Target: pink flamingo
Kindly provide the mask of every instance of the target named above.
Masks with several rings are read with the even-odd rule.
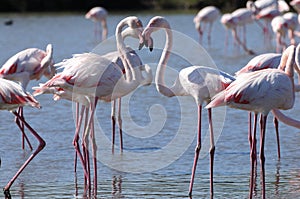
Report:
[[[211,33],[213,24],[217,19],[220,15],[220,10],[214,6],[209,6],[202,8],[194,18],[195,27],[199,34],[199,40],[201,44],[202,42],[203,29],[201,27],[201,23],[204,24],[208,23],[209,25],[208,36],[208,44],[212,43],[211,42]]]
[[[274,17],[271,22],[272,29],[276,36],[276,52],[278,53],[285,49],[287,45],[284,40],[288,30],[287,26],[287,21],[281,16],[276,16],[278,17]]]
[[[293,74],[294,76],[294,67],[299,67],[299,46],[297,47],[296,60],[297,65],[295,65],[295,46],[289,46],[284,52],[282,56],[282,62],[286,64],[280,65],[278,69],[266,69],[248,73],[244,73],[238,76],[235,81],[230,84],[225,90],[216,95],[206,107],[207,109],[215,107],[227,105],[228,106],[234,108],[261,113],[261,119],[260,154],[261,168],[262,190],[262,198],[265,198],[265,161],[264,150],[265,130],[267,115],[273,109],[281,109],[285,110],[293,108],[295,99]],[[254,181],[253,182],[254,163],[256,156],[254,152],[256,144],[255,140],[257,135],[253,134],[252,148],[250,158],[251,156],[251,173],[249,197],[252,198],[253,187]],[[284,72],[282,69],[285,68]]]
[[[155,82],[158,92],[168,97],[179,96],[192,96],[194,99],[198,107],[198,137],[191,177],[189,191],[189,196],[192,195],[193,184],[196,170],[199,153],[201,149],[201,119],[202,103],[210,101],[211,97],[226,88],[235,78],[226,73],[213,68],[201,66],[192,66],[182,69],[179,73],[172,87],[167,87],[165,84],[164,78],[166,66],[172,49],[172,43],[173,39],[170,25],[166,19],[157,15],[151,19],[148,24],[143,33],[146,46],[152,33],[160,29],[164,29],[166,33],[166,41],[163,53],[158,64],[155,78]],[[210,153],[210,180],[211,196],[213,196],[213,164],[215,147],[212,123],[212,114],[211,109],[208,109],[208,119],[209,123],[211,144]]]
[[[290,40],[290,44],[292,45],[295,45],[296,44],[295,37],[295,32],[299,25],[298,18],[298,14],[291,12],[287,12],[289,13],[285,13],[282,17],[285,19],[287,26],[288,32],[288,36]]]
[[[14,182],[26,167],[39,152],[43,149],[46,144],[45,142],[31,126],[26,122],[24,118],[19,115],[15,109],[16,109],[21,106],[30,106],[38,108],[40,108],[40,105],[38,101],[34,99],[31,95],[24,90],[21,85],[10,80],[8,80],[0,78],[0,109],[3,110],[7,110],[12,112],[28,129],[32,134],[35,138],[36,137],[39,142],[39,146],[24,163],[3,189],[4,191],[5,198],[11,198],[10,189]]]
[[[107,37],[108,32],[107,25],[107,17],[108,13],[106,9],[102,7],[94,7],[86,13],[85,18],[93,21],[95,25],[94,34],[95,32],[95,37],[97,40],[97,36],[99,31],[98,29],[100,28],[98,24],[100,24],[101,22],[102,28],[102,41],[106,39]]]
[[[280,15],[281,14],[279,10],[276,8],[272,7],[268,7],[259,11],[255,16],[257,20],[261,19],[265,21],[265,24],[263,29],[264,35],[264,40],[266,44],[266,45],[271,46],[271,42],[272,36],[271,31],[272,33],[270,25],[273,18]]]
[[[227,13],[222,16],[220,21],[224,26],[227,29],[231,29],[233,38],[234,38],[234,41],[244,49],[244,51],[251,55],[255,54],[252,50],[248,49],[246,45],[246,32],[245,28],[246,28],[245,24],[253,22],[252,11],[249,10],[245,8],[241,8],[231,13]],[[244,30],[244,41],[242,42],[237,33],[237,27],[239,26],[243,26]],[[227,45],[228,40],[228,36],[226,36],[225,45]]]
[[[30,80],[38,80],[44,75],[49,79],[55,74],[55,70],[53,66],[53,53],[52,44],[47,44],[46,51],[36,48],[29,48],[19,52],[6,61],[0,69],[0,77],[11,80],[20,82],[25,90],[26,90],[28,84]],[[32,150],[32,147],[24,131],[24,125],[20,122],[19,117],[16,117],[16,122],[21,130],[22,134],[22,149],[24,149],[24,140],[26,140],[30,149]],[[20,106],[17,112],[23,119],[23,108],[24,107]]]
[[[291,2],[290,0],[290,4],[299,14],[300,12],[300,0],[292,0]]]
[[[107,59],[99,55],[92,53],[87,53],[75,55],[72,59],[67,59],[56,65],[60,65],[64,67],[63,71],[44,84],[45,87],[57,87],[68,90],[77,94],[87,96],[90,100],[90,108],[91,112],[88,119],[88,124],[83,137],[84,143],[85,141],[91,131],[92,148],[94,167],[94,194],[97,195],[97,170],[96,151],[97,147],[95,142],[95,138],[93,132],[93,126],[94,114],[98,99],[108,102],[126,95],[135,89],[145,80],[139,67],[133,67],[131,63],[133,62],[127,52],[121,34],[123,27],[128,26],[139,31],[139,38],[143,39],[141,35],[142,31],[142,22],[136,17],[128,17],[122,20],[121,20],[116,29],[117,48],[121,56],[122,61],[124,65],[125,74],[120,70],[119,66]],[[83,143],[85,148],[87,148],[86,144]]]

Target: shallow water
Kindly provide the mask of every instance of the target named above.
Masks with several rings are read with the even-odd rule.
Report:
[[[148,87],[140,87],[131,95],[123,99],[124,150],[123,155],[119,153],[117,136],[115,154],[111,154],[110,140],[111,138],[110,103],[99,102],[97,112],[98,175],[98,198],[187,198],[191,170],[196,143],[197,109],[193,99],[187,97],[167,98],[157,93],[154,83]],[[44,108],[40,110],[25,107],[25,118],[47,142],[45,149],[31,162],[11,188],[12,198],[68,198],[81,197],[83,192],[83,176],[79,162],[77,175],[74,174],[74,150],[72,144],[74,129],[73,113],[74,109],[72,102],[62,101],[54,102],[49,95],[36,97]],[[56,63],[73,54],[92,51],[97,43],[94,39],[92,23],[79,14],[58,15],[54,14],[42,15],[35,14],[23,15],[0,15],[0,24],[11,17],[15,23],[11,26],[0,25],[0,38],[1,50],[0,63],[4,63],[11,56],[21,50],[31,47],[45,48],[48,43],[52,43],[54,47],[54,56]],[[247,112],[221,108],[214,110],[214,119],[216,131],[216,148],[214,174],[214,198],[247,198],[250,172],[249,147],[247,136]],[[198,36],[192,23],[193,15],[165,15],[175,30],[174,49],[179,49],[171,56],[165,82],[172,84],[176,71],[191,64],[216,65],[220,69],[232,74],[250,60],[251,56],[232,46],[224,48],[225,31],[219,22],[215,24],[212,37],[213,42],[209,46],[204,38],[203,46],[207,51],[211,58],[207,58],[202,48],[194,47],[198,41]],[[278,160],[274,128],[272,124],[272,115],[268,120],[265,150],[266,158],[266,198],[300,198],[299,130],[280,123],[282,159]],[[0,147],[1,166],[0,171],[0,184],[3,188],[20,166],[30,154],[30,150],[22,151],[19,130],[15,124],[13,115],[6,111],[0,111],[0,128],[1,132]],[[201,156],[198,164],[193,193],[193,198],[209,198],[209,140],[204,139],[208,129],[206,111],[203,111],[203,143]],[[261,31],[255,23],[247,27],[249,47],[258,53],[274,52],[274,48],[267,50],[262,44]],[[155,73],[156,64],[161,54],[160,49],[150,53],[144,48],[140,53],[144,63],[148,63]],[[108,19],[109,35],[112,36],[117,23],[126,16],[137,13],[128,13],[128,15],[110,15]],[[299,118],[299,93],[294,108],[284,112],[295,118]],[[154,39],[155,48],[163,48],[164,40],[158,33]],[[255,197],[260,198],[259,163],[258,166]],[[152,15],[138,14],[145,26]],[[104,45],[109,48],[114,48],[113,38]],[[39,83],[31,82],[28,89]],[[33,144],[37,146],[34,138],[30,136]],[[105,49],[100,46],[97,51]],[[38,82],[44,82],[44,78]]]

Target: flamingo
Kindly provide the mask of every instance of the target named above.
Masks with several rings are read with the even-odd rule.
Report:
[[[281,60],[284,64],[280,65],[277,69],[266,69],[248,73],[244,73],[238,76],[235,81],[230,84],[225,90],[214,96],[211,102],[205,107],[208,109],[226,105],[230,107],[250,111],[257,113],[261,113],[260,124],[261,125],[260,148],[261,175],[262,183],[262,198],[265,198],[265,159],[264,152],[265,132],[266,120],[269,112],[273,109],[281,109],[285,110],[293,108],[295,99],[293,74],[294,76],[294,68],[299,67],[299,51],[300,45],[297,46],[296,59],[296,65],[295,62],[295,46],[291,45],[283,52]],[[251,158],[251,176],[250,183],[249,198],[252,198],[253,187],[254,181],[253,182],[254,163],[256,156],[254,151],[256,144],[255,140],[257,135],[253,134],[252,148],[250,156]],[[284,72],[282,69],[285,67]]]
[[[125,76],[119,67],[119,66],[107,59],[97,54],[89,53],[78,54],[69,59],[67,59],[56,65],[64,67],[63,71],[44,84],[45,87],[57,87],[68,90],[77,94],[87,96],[90,100],[90,106],[91,112],[88,119],[88,124],[83,137],[84,142],[91,131],[92,147],[94,167],[94,194],[97,195],[97,170],[96,151],[97,147],[95,142],[95,138],[93,134],[93,119],[98,100],[102,100],[108,102],[110,102],[115,99],[125,96],[135,89],[145,80],[139,67],[133,67],[132,64],[133,60],[129,56],[121,35],[123,27],[128,26],[139,31],[139,38],[143,39],[141,35],[142,31],[142,23],[137,17],[131,16],[121,20],[117,26],[116,31],[117,48],[121,56],[122,61],[124,65]],[[39,92],[37,89],[35,92]]]
[[[152,75],[152,71],[150,67],[148,66],[145,67],[142,62],[142,61],[138,55],[134,50],[129,47],[127,47],[127,52],[128,50],[130,56],[133,61],[133,67],[140,67],[140,70],[145,71],[146,71],[147,75],[146,79],[142,82],[141,81],[141,85],[145,85],[146,86],[151,84],[153,78]],[[102,56],[110,60],[115,63],[119,66],[123,73],[125,72],[124,66],[122,60],[118,51],[113,51]],[[116,100],[112,100],[112,110],[111,114],[112,124],[112,152],[114,152],[115,136],[116,112],[115,114],[116,108],[116,104],[117,104]],[[119,98],[118,101],[118,121],[120,140],[120,149],[121,153],[123,151],[122,128],[121,107],[121,98]],[[129,36],[138,39],[138,34],[136,30],[129,27],[122,31],[122,36],[123,40],[127,37]],[[151,40],[151,44],[149,47],[150,51],[152,51],[153,40],[152,42]]]
[[[278,53],[282,51],[286,48],[287,45],[284,40],[287,33],[288,29],[287,21],[281,16],[277,16],[273,18],[271,22],[272,29],[276,36],[276,52]]]
[[[20,82],[24,89],[26,90],[28,84],[30,80],[38,80],[44,75],[49,79],[55,74],[55,70],[53,66],[53,49],[51,44],[47,44],[46,51],[36,48],[29,48],[21,51],[16,54],[6,61],[0,69],[0,77],[3,78]],[[25,139],[28,144],[31,151],[32,147],[24,131],[24,126],[20,121],[18,117],[16,117],[16,122],[21,130],[22,134],[22,149],[25,149],[24,141]],[[23,114],[23,108],[24,107],[20,106],[18,111],[20,117],[24,117]]]
[[[220,10],[214,6],[208,6],[201,9],[194,18],[195,27],[199,34],[200,42],[201,43],[202,43],[202,39],[203,31],[201,28],[201,23],[205,24],[206,23],[210,24],[209,25],[208,36],[208,42],[210,45],[211,41],[211,33],[213,24],[220,15]]]
[[[295,38],[295,32],[298,27],[299,24],[298,19],[298,14],[291,12],[287,12],[289,13],[286,13],[282,16],[286,21],[288,32],[288,36],[290,40],[290,44],[293,45],[297,44],[296,43]]]
[[[45,147],[46,143],[32,127],[26,122],[24,118],[20,116],[16,109],[21,106],[30,106],[40,108],[39,102],[35,99],[28,93],[24,89],[21,85],[13,81],[0,78],[0,110],[7,110],[12,112],[28,129],[32,134],[39,142],[39,146],[24,163],[16,173],[10,180],[3,189],[4,191],[5,198],[11,198],[10,189],[14,182],[26,167],[39,152]]]
[[[245,28],[246,28],[245,24],[248,23],[252,23],[253,21],[252,15],[252,11],[249,10],[245,8],[241,8],[239,9],[238,9],[232,13],[227,13],[223,15],[222,16],[220,20],[226,29],[231,29],[233,38],[234,38],[235,42],[243,48],[245,52],[246,52],[251,55],[255,54],[252,50],[248,49],[246,45],[246,39]],[[239,26],[243,26],[244,28],[244,41],[242,42],[239,37],[237,33],[237,27]],[[229,36],[226,36],[225,45],[227,45],[227,37]]]
[[[270,25],[273,18],[280,15],[281,14],[279,10],[277,8],[271,7],[266,7],[258,12],[255,16],[257,20],[261,19],[265,21],[265,24],[263,29],[264,35],[264,40],[266,44],[266,45],[271,46],[271,41],[272,37],[271,33],[272,31]]]
[[[164,29],[166,33],[166,42],[159,62],[157,68],[155,79],[156,88],[158,92],[168,97],[179,96],[192,96],[194,99],[198,107],[198,137],[191,177],[189,191],[189,196],[192,196],[193,183],[199,154],[201,147],[201,119],[202,103],[210,101],[211,97],[226,88],[235,78],[226,73],[213,68],[202,66],[192,66],[182,69],[179,73],[172,87],[168,87],[165,85],[164,76],[166,67],[172,48],[172,43],[173,39],[170,25],[166,19],[157,15],[151,19],[143,32],[146,46],[149,39],[152,33],[160,29]],[[211,197],[213,194],[213,169],[214,151],[215,151],[213,130],[212,123],[212,113],[210,108],[208,111],[208,118],[210,129],[211,148],[210,149],[210,179]]]
[[[299,14],[300,12],[300,0],[292,0],[291,2],[290,0],[290,4]]]
[[[86,13],[85,18],[93,21],[95,25],[94,33],[95,35],[96,40],[97,38],[99,25],[101,22],[102,28],[102,41],[106,39],[107,37],[108,32],[107,25],[107,17],[108,13],[106,9],[102,7],[94,7]]]

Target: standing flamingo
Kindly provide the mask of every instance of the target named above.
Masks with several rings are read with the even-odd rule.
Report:
[[[51,44],[47,44],[46,51],[36,48],[29,48],[19,52],[6,61],[0,69],[0,77],[3,78],[20,82],[25,90],[26,90],[28,84],[30,80],[38,80],[44,75],[49,79],[55,74],[55,70],[53,66],[53,49]],[[16,117],[16,122],[21,130],[22,134],[22,149],[24,149],[24,140],[26,139],[30,149],[32,150],[32,147],[24,131],[24,125],[20,121],[18,117]],[[21,118],[23,116],[23,108],[24,107],[20,106],[18,111],[17,111]]]
[[[97,38],[98,33],[99,34],[100,24],[101,22],[102,28],[102,41],[106,39],[107,37],[108,32],[107,25],[107,17],[108,13],[106,9],[102,7],[94,7],[86,13],[85,18],[93,21],[95,25],[94,32],[96,40]]]
[[[287,12],[289,13],[285,13],[282,17],[285,19],[287,26],[288,32],[288,36],[290,41],[290,45],[296,45],[295,36],[295,32],[299,25],[298,18],[298,14],[297,14],[293,12]]]
[[[194,18],[195,27],[199,34],[199,40],[200,44],[202,43],[203,27],[201,29],[201,24],[205,24],[208,23],[209,25],[209,29],[207,34],[208,40],[208,44],[212,43],[211,42],[211,33],[213,24],[220,15],[220,10],[214,6],[208,6],[203,8],[202,8]]]
[[[235,81],[230,84],[225,90],[216,95],[206,107],[209,109],[214,107],[227,105],[234,108],[261,113],[261,119],[260,154],[261,168],[262,190],[262,198],[265,198],[265,158],[264,153],[265,131],[267,115],[273,109],[281,109],[285,110],[293,108],[295,99],[293,74],[294,76],[294,67],[298,67],[299,61],[299,51],[300,45],[297,47],[296,60],[297,65],[294,65],[295,61],[295,46],[291,45],[285,50],[282,56],[282,61],[286,63],[278,67],[278,69],[266,69],[248,73],[244,73],[238,76]],[[252,198],[253,186],[254,180],[253,182],[254,163],[256,156],[254,152],[256,144],[255,139],[256,135],[254,133],[253,137],[251,155],[251,173],[249,198]],[[283,66],[286,69],[283,71]]]
[[[246,26],[244,26],[248,23],[252,23],[253,22],[252,11],[249,10],[245,8],[242,8],[238,9],[232,13],[227,13],[223,15],[222,16],[220,22],[224,25],[226,29],[231,29],[233,38],[234,38],[234,41],[244,49],[244,51],[251,55],[255,54],[252,50],[248,49],[246,45]],[[244,39],[242,42],[238,35],[237,32],[237,27],[239,26],[243,26],[244,32]],[[227,45],[228,36],[226,36],[225,45]]]
[[[93,128],[94,113],[96,108],[98,99],[108,102],[126,95],[133,91],[135,89],[145,80],[139,67],[132,67],[133,60],[129,56],[122,38],[121,34],[123,27],[128,26],[140,32],[139,36],[142,40],[141,32],[142,34],[142,22],[136,17],[131,16],[121,20],[116,29],[117,48],[121,56],[122,61],[124,65],[125,75],[117,65],[109,60],[99,55],[92,53],[87,53],[75,55],[72,59],[67,59],[57,65],[63,66],[65,69],[43,85],[47,87],[57,87],[68,90],[77,94],[87,96],[90,98],[90,106],[91,112],[88,119],[88,124],[83,136],[83,140],[86,141],[91,131],[92,147],[94,170],[94,194],[97,195],[97,169],[96,152],[97,148],[94,135]]]
[[[279,53],[285,49],[287,45],[284,40],[288,30],[287,25],[287,21],[281,16],[277,16],[273,18],[271,22],[272,29],[276,36],[276,52]]]
[[[179,96],[192,96],[194,99],[198,107],[198,137],[191,177],[189,191],[189,196],[192,195],[193,184],[199,155],[201,148],[201,118],[202,104],[205,102],[209,102],[214,95],[226,88],[235,78],[226,73],[212,68],[201,66],[192,66],[182,69],[179,73],[172,87],[167,87],[165,83],[164,78],[166,67],[172,48],[173,37],[170,25],[166,19],[157,15],[151,19],[148,24],[143,33],[146,45],[153,31],[154,32],[160,29],[164,29],[166,33],[166,41],[161,58],[158,64],[155,79],[156,89],[162,94],[168,97]],[[213,130],[212,123],[212,113],[210,108],[208,111],[208,119],[209,123],[211,144],[210,153],[210,180],[211,196],[213,196],[213,169],[214,151],[215,151]]]
[[[152,81],[153,77],[152,76],[152,71],[150,67],[148,66],[143,65],[142,61],[138,55],[134,50],[129,47],[128,46],[126,50],[129,52],[130,57],[133,61],[132,60],[133,67],[140,67],[140,70],[145,70],[147,74],[145,81],[141,82],[141,85],[149,85]],[[125,69],[122,60],[118,51],[113,51],[102,56],[110,60],[115,63],[119,66],[123,73],[125,73]],[[112,124],[112,152],[114,152],[115,138],[115,130],[116,118],[115,116],[117,100],[113,100],[112,103],[112,110],[111,114]],[[122,128],[121,107],[121,98],[119,98],[118,101],[118,116],[117,114],[118,121],[120,140],[120,150],[122,153],[123,149]],[[132,37],[138,39],[138,32],[134,29],[133,29],[129,27],[122,31],[122,36],[123,42],[126,37]],[[152,42],[151,40],[151,44],[149,47],[150,51],[152,51],[153,40]]]
[[[292,0],[291,2],[290,0],[290,4],[299,14],[300,12],[300,0]]]
[[[5,198],[11,198],[10,189],[14,182],[26,167],[39,152],[43,149],[46,144],[45,142],[31,126],[26,122],[24,118],[19,115],[15,109],[16,109],[21,106],[30,106],[38,108],[40,108],[40,103],[36,100],[28,93],[22,88],[22,86],[10,80],[8,80],[0,78],[0,109],[3,110],[7,110],[12,112],[28,129],[32,134],[35,138],[36,137],[39,142],[39,146],[24,163],[12,178],[3,189],[4,191]]]

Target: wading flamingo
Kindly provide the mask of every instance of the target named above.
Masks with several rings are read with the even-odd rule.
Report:
[[[9,199],[11,198],[10,189],[12,185],[14,182],[26,167],[39,152],[43,149],[46,144],[45,142],[31,126],[26,122],[24,118],[19,115],[16,110],[18,107],[23,106],[30,106],[38,108],[40,108],[40,105],[38,101],[34,99],[31,95],[24,90],[21,85],[13,81],[0,78],[0,109],[3,110],[7,110],[12,112],[28,129],[32,134],[39,142],[39,146],[24,163],[9,182],[7,184],[4,188],[4,192],[5,198]]]
[[[290,45],[296,45],[295,36],[295,32],[299,25],[298,18],[298,14],[297,14],[293,12],[287,12],[289,13],[285,13],[282,17],[285,19],[287,26],[288,32],[288,36],[290,41]]]
[[[286,47],[287,45],[284,40],[287,33],[288,29],[287,21],[281,16],[277,16],[273,18],[271,22],[272,29],[276,36],[276,52],[279,53],[283,51]]]
[[[108,13],[106,9],[102,7],[94,7],[86,13],[85,18],[93,21],[95,25],[94,29],[95,39],[97,39],[97,35],[99,34],[100,30],[100,23],[102,27],[102,41],[106,39],[107,37],[108,32],[107,23],[107,17]]]
[[[30,80],[38,80],[44,75],[49,79],[55,74],[55,70],[53,66],[53,49],[51,44],[47,44],[46,51],[36,48],[29,48],[21,51],[16,54],[6,61],[0,69],[0,77],[11,80],[20,82],[25,90],[26,90],[28,84]],[[24,131],[24,125],[20,121],[19,117],[16,117],[16,122],[21,130],[22,134],[22,149],[25,149],[24,142],[25,138],[29,147],[32,151],[32,147]],[[24,107],[20,106],[17,112],[19,116],[23,118],[23,108]]]
[[[252,50],[248,49],[246,45],[246,30],[245,30],[247,22],[248,23],[252,23],[253,21],[252,11],[249,10],[245,8],[242,8],[238,9],[232,13],[229,13],[223,14],[220,20],[221,22],[227,30],[230,29],[231,29],[233,38],[234,38],[234,42],[241,46],[244,50],[246,52],[251,55],[255,54]],[[239,26],[243,26],[244,28],[244,39],[242,42],[238,35],[237,32],[237,27]],[[226,33],[225,46],[227,46],[228,42],[228,32]]]
[[[209,24],[209,27],[207,35],[208,40],[208,44],[212,43],[211,42],[211,33],[213,24],[217,19],[220,15],[220,10],[214,6],[208,6],[201,9],[194,18],[193,22],[195,23],[195,27],[199,34],[199,40],[200,44],[202,43],[202,39],[204,27],[203,28],[204,24]],[[202,28],[201,26],[202,24]]]
[[[180,71],[176,80],[172,87],[167,87],[165,83],[164,78],[166,67],[172,48],[173,37],[170,25],[166,19],[157,15],[151,19],[148,24],[143,33],[145,40],[146,47],[148,40],[153,32],[163,28],[166,33],[166,41],[164,49],[158,64],[155,78],[155,82],[158,92],[168,97],[179,96],[192,96],[194,99],[198,107],[198,137],[191,177],[189,191],[189,196],[191,196],[198,158],[201,147],[201,118],[202,104],[205,102],[209,102],[212,96],[225,89],[235,78],[226,73],[213,68],[201,66],[192,66],[185,68]],[[208,118],[210,129],[211,146],[210,151],[210,178],[211,196],[213,196],[213,169],[214,151],[215,151],[213,130],[212,123],[212,113],[210,108],[208,111]]]
[[[214,107],[227,105],[228,106],[234,108],[261,113],[261,118],[260,125],[261,123],[260,150],[261,171],[262,187],[262,198],[265,198],[265,158],[264,153],[265,131],[267,115],[273,109],[281,109],[285,110],[290,109],[293,107],[295,99],[294,88],[294,81],[293,77],[294,73],[294,67],[298,67],[299,61],[299,52],[300,44],[297,48],[296,53],[295,52],[295,46],[291,45],[282,53],[282,63],[286,63],[281,65],[280,65],[278,69],[266,69],[248,73],[244,73],[238,76],[235,81],[230,84],[225,90],[214,96],[211,102],[205,107],[209,109]],[[251,158],[251,174],[250,183],[249,198],[252,198],[253,188],[254,163],[256,156],[254,152],[256,144],[255,140],[257,135],[253,134],[252,148],[250,156]],[[295,65],[295,54],[297,55]],[[283,66],[286,69],[283,71]]]
[[[299,14],[300,12],[300,0],[292,0],[291,2],[290,0],[290,4]]]
[[[107,59],[97,54],[91,53],[78,54],[57,64],[57,66],[61,66],[65,69],[60,73],[56,75],[50,80],[43,85],[47,87],[57,87],[68,90],[77,94],[87,96],[90,98],[90,106],[91,112],[88,119],[88,124],[83,137],[84,143],[91,131],[92,147],[94,167],[94,194],[97,195],[97,167],[96,152],[97,148],[93,131],[93,126],[94,114],[98,99],[103,101],[110,102],[115,99],[125,96],[135,89],[145,80],[139,67],[133,67],[131,63],[133,62],[130,57],[122,38],[121,34],[123,27],[128,26],[140,32],[139,37],[142,41],[141,31],[142,33],[142,22],[136,17],[131,16],[121,20],[116,29],[117,48],[121,56],[122,61],[124,65],[125,76],[119,67],[119,66]],[[145,64],[146,72],[149,68]],[[36,92],[40,92],[37,89]]]

